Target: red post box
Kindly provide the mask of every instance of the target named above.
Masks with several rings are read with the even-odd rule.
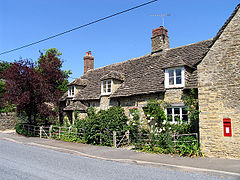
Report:
[[[232,136],[231,125],[231,119],[229,118],[224,118],[223,121],[223,128],[224,136],[227,136],[231,137]]]

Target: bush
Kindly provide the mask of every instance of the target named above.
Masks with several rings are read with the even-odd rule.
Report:
[[[82,141],[83,141],[89,144],[100,144],[110,146],[112,146],[112,137],[113,131],[119,131],[123,133],[117,135],[123,135],[124,133],[128,128],[127,123],[128,119],[126,115],[124,113],[124,109],[120,107],[116,106],[112,107],[107,110],[100,110],[97,114],[94,108],[88,108],[87,112],[88,116],[85,119],[76,121],[76,128],[77,126],[79,132],[82,132]]]

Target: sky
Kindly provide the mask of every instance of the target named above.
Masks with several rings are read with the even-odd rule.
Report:
[[[165,18],[164,24],[168,31],[170,42],[170,48],[177,47],[213,38],[221,27],[232,13],[240,0],[201,0],[197,1],[193,0],[158,0],[158,1],[128,12],[100,22],[80,29],[47,41],[19,50],[4,55],[0,55],[0,59],[9,62],[13,62],[21,58],[36,61],[40,55],[39,51],[44,52],[44,50],[51,48],[56,48],[62,52],[63,70],[71,70],[72,74],[69,81],[79,77],[83,74],[84,63],[83,58],[87,51],[91,51],[94,58],[94,66],[97,68],[149,54],[151,51],[151,42],[152,30],[162,25],[162,17],[152,16],[158,14],[168,14],[172,15]],[[0,0],[0,53],[31,43],[68,30],[115,13],[141,4],[151,0],[148,0],[71,0]]]

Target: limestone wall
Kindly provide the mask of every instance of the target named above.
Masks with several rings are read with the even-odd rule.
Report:
[[[200,112],[200,135],[201,147],[204,154],[208,156],[236,158],[240,158],[240,22],[240,13],[238,9],[237,13],[233,18],[203,60],[198,67],[199,100]],[[224,137],[223,130],[223,118],[230,118],[232,122],[232,137]]]
[[[18,121],[17,117],[16,117],[15,113],[0,113],[0,130],[13,129],[14,129],[14,127]]]

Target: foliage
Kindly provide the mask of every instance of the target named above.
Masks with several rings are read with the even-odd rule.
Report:
[[[29,131],[25,128],[23,128],[23,124],[18,123],[18,124],[15,125],[16,134],[17,132],[18,134],[30,137],[34,137],[34,133],[31,131]]]
[[[191,89],[188,91],[184,91],[186,92],[182,95],[182,99],[186,107],[186,109],[188,112],[188,116],[190,120],[190,131],[194,133],[199,133],[199,110],[198,99],[198,95],[197,90]]]
[[[59,98],[63,95],[63,93],[67,91],[68,78],[71,73],[71,71],[70,70],[66,71],[62,70],[61,69],[63,62],[59,57],[63,54],[60,52],[55,48],[51,48],[51,49],[46,50],[45,55],[41,52],[38,60],[36,69],[41,75],[44,78],[48,85],[48,88],[52,95],[52,101],[57,102]]]
[[[6,103],[3,103],[0,108],[0,112],[3,113],[14,112],[15,108],[16,108],[15,105]]]
[[[116,106],[112,107],[107,110],[100,110],[97,114],[94,108],[88,108],[87,112],[88,116],[84,119],[82,120],[76,121],[76,127],[78,128],[79,132],[83,132],[82,141],[91,144],[100,144],[100,138],[101,140],[101,144],[104,145],[112,145],[112,135],[113,131],[120,131],[125,132],[128,128],[127,123],[128,119],[124,113],[124,109],[120,107]]]
[[[142,130],[142,132],[137,134],[137,149],[142,151],[162,153],[168,153],[172,154],[175,153],[181,155],[187,156],[200,155],[200,150],[199,146],[197,142],[197,138],[192,136],[184,136],[180,138],[174,144],[174,136],[180,134],[188,134],[192,132],[192,125],[187,123],[181,122],[179,118],[176,118],[176,123],[171,123],[165,115],[163,107],[162,102],[157,102],[155,99],[154,101],[150,101],[144,109],[144,112],[150,128],[146,130]]]
[[[164,120],[166,120],[166,118],[164,110],[161,106],[162,104],[162,102],[159,102],[155,100],[150,100],[147,105],[148,106],[144,107],[144,112],[147,120],[150,125],[152,121],[156,122],[154,124],[155,127],[162,127]]]
[[[5,61],[0,61],[0,79],[4,78],[2,77],[2,73],[6,70],[11,67],[11,64]]]
[[[11,65],[10,63],[4,61],[0,61],[0,111],[3,112],[9,112],[13,111],[13,105],[10,104],[6,102],[5,103],[3,98],[2,98],[4,93],[6,92],[6,89],[4,85],[5,85],[5,80],[1,78],[3,78],[3,76],[2,75],[4,71],[8,69]]]
[[[59,58],[60,54],[57,49],[48,49],[45,54],[41,53],[40,57],[37,63],[33,63],[32,61],[28,60],[23,60],[15,61],[8,69],[3,72],[3,77],[6,81],[5,88],[6,88],[6,92],[4,96],[4,101],[10,104],[15,104],[18,113],[25,113],[28,118],[28,123],[37,125],[43,124],[47,125],[52,123],[57,114],[56,108],[58,104],[58,100],[63,94],[66,88],[62,85],[66,83],[69,73],[61,70],[62,62]]]
[[[130,135],[138,133],[140,129],[140,123],[139,118],[140,120],[139,113],[139,109],[138,111],[137,107],[132,107],[134,108],[129,108],[130,118],[130,119],[127,123],[129,127],[130,133]],[[131,138],[133,138],[132,136]]]

